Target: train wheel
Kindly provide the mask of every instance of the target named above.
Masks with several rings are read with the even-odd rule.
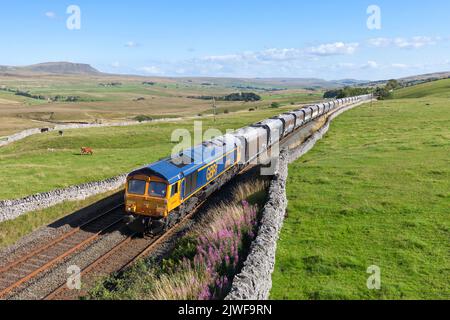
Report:
[[[168,215],[168,216],[164,218],[164,232],[168,231],[171,227],[172,221],[171,222],[172,218],[172,215]]]
[[[149,231],[151,235],[156,235],[161,233],[165,231],[166,229],[166,219],[163,219],[159,220],[153,220],[150,228]]]
[[[187,215],[186,205],[184,203],[177,209],[178,211],[177,217],[178,216],[177,220],[179,221]]]

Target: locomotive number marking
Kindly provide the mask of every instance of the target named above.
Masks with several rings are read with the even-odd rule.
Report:
[[[214,164],[209,167],[208,167],[206,176],[208,181],[212,180],[217,174],[218,169],[218,165],[216,164]]]

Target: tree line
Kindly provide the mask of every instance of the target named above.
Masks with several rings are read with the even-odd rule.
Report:
[[[383,87],[378,86],[374,89],[375,88],[363,87],[345,87],[341,89],[335,89],[327,91],[323,94],[325,99],[341,99],[349,97],[368,94],[373,93],[375,97],[376,97],[380,100],[388,99],[392,97],[392,91],[402,86],[397,80],[392,79],[387,82],[386,86],[381,86]]]
[[[10,92],[15,94],[15,95],[24,97],[37,100],[45,100],[55,102],[76,102],[81,100],[82,99],[78,96],[64,96],[60,95],[52,96],[47,97],[47,96],[37,94],[33,94],[27,91],[22,91],[17,89],[9,88],[2,86],[0,90]]]
[[[368,94],[371,92],[371,89],[367,88],[346,87],[345,87],[341,89],[337,89],[326,91],[324,94],[324,98],[327,99],[341,99],[354,96]]]
[[[187,98],[190,98],[206,100],[210,100],[214,99],[218,101],[238,101],[253,102],[262,100],[261,96],[251,92],[245,92],[241,93],[233,93],[228,95],[222,96],[191,96]]]

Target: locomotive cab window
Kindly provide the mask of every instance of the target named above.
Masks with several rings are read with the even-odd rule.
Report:
[[[171,197],[175,196],[178,192],[178,183],[174,183],[176,184],[172,185],[171,190]]]
[[[130,180],[128,183],[128,193],[133,194],[140,195],[145,195],[146,181],[140,180]]]
[[[166,192],[167,186],[165,183],[159,182],[150,182],[148,193],[151,196],[155,197],[159,197],[163,198],[166,196]]]

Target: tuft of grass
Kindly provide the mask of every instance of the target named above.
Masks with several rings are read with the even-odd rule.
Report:
[[[347,112],[334,121],[328,134],[313,150],[300,160],[290,165],[287,192],[289,203],[289,215],[284,225],[278,246],[271,299],[448,299],[450,295],[450,282],[448,277],[450,256],[448,242],[450,238],[449,202],[450,178],[450,109],[447,99],[429,97],[425,99],[393,100],[375,103],[373,109],[368,105]],[[381,290],[369,290],[366,285],[368,277],[367,268],[375,264],[381,268]],[[424,101],[432,105],[433,112],[424,107]]]

